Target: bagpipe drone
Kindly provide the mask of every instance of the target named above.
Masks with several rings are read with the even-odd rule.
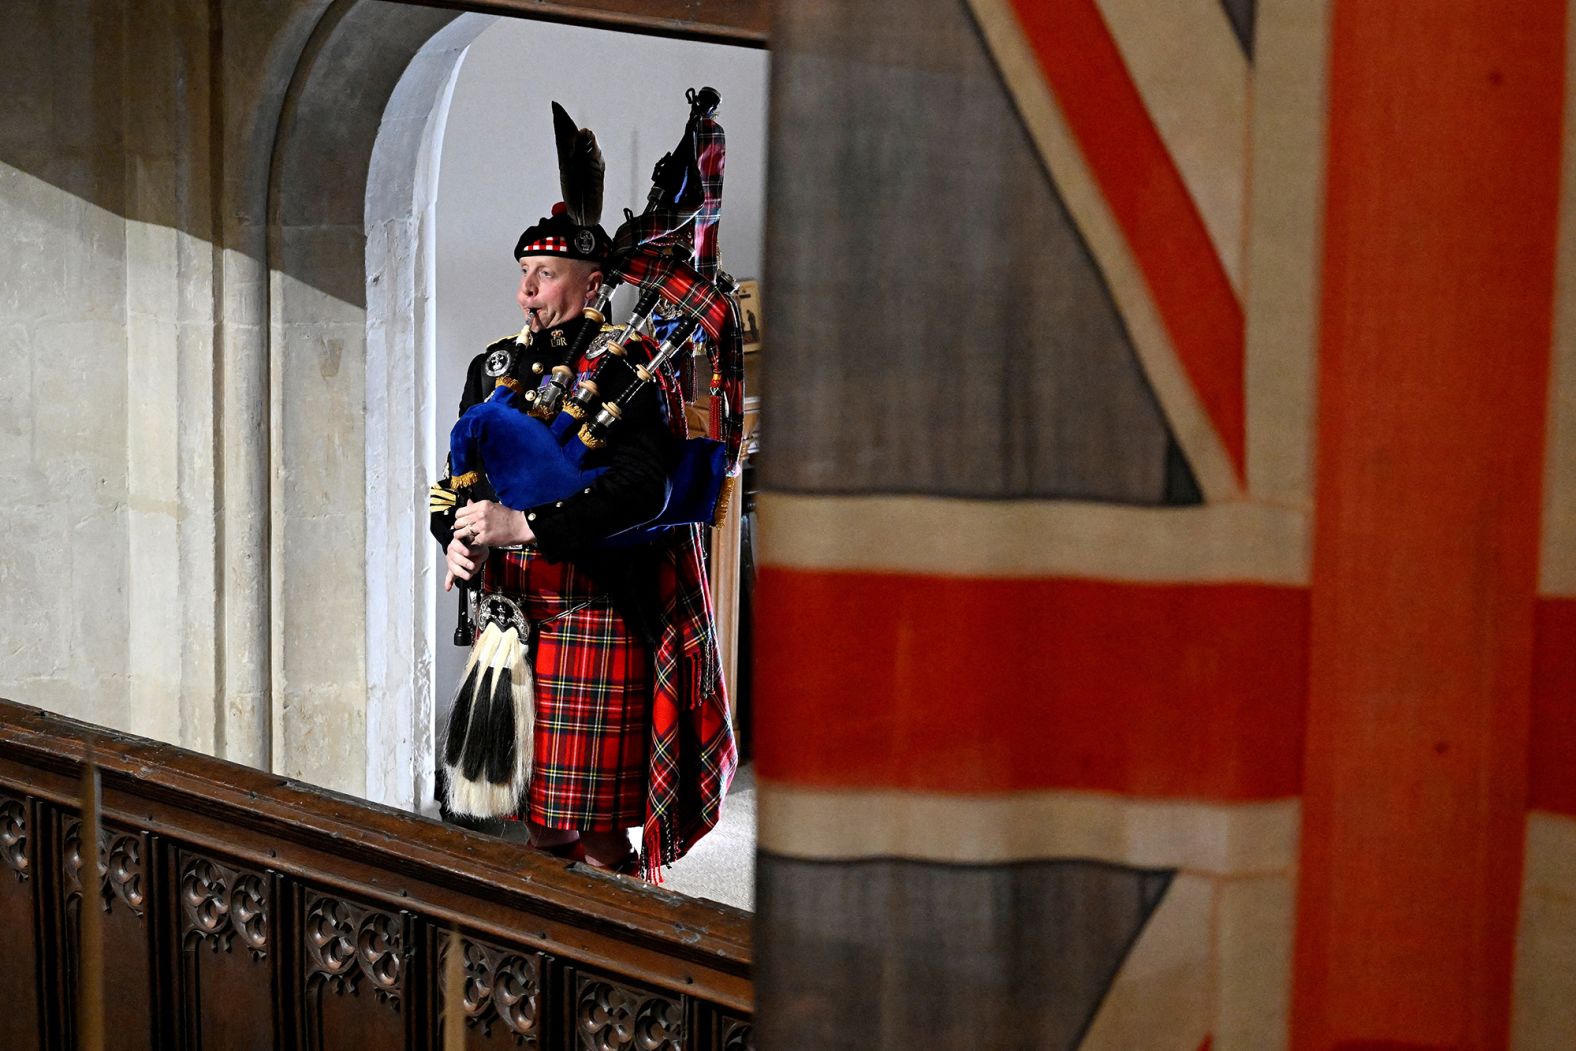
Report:
[[[695,342],[704,342],[712,369],[710,435],[682,441],[666,475],[666,498],[656,517],[599,542],[606,548],[658,543],[673,526],[713,523],[725,515],[742,439],[742,340],[732,282],[716,268],[716,227],[720,214],[725,138],[714,117],[721,96],[710,87],[689,91],[690,114],[680,144],[656,164],[646,209],[638,216],[627,212],[603,265],[603,279],[575,339],[565,348],[535,347],[526,334],[490,347],[484,370],[497,382],[488,398],[466,410],[450,433],[449,476],[432,487],[433,533],[446,545],[452,537],[454,514],[469,498],[486,496],[521,512],[588,491],[607,468],[597,452],[618,441],[621,423],[664,395],[661,373]],[[534,702],[527,652],[530,624],[519,604],[503,594],[479,594],[474,583],[463,592],[458,644],[477,631],[450,717],[443,754],[450,812],[483,817],[513,814],[530,778]],[[578,127],[555,101],[554,124],[565,213],[577,239],[599,236],[604,163],[591,131]],[[625,282],[640,289],[634,310],[623,330],[605,324],[615,289]],[[600,336],[604,346],[592,373],[577,382],[573,366]],[[668,314],[660,344],[648,357],[643,330],[660,325]],[[538,380],[533,390],[516,377],[523,374]]]

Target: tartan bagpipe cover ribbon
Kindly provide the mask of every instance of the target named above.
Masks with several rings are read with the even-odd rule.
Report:
[[[707,337],[705,341],[712,372],[711,436],[725,443],[729,464],[737,463],[742,436],[743,390],[743,343],[736,303],[715,282],[718,269],[717,227],[720,220],[726,149],[723,127],[710,117],[692,118],[687,129],[702,192],[698,206],[684,207],[654,202],[641,215],[629,217],[614,237],[613,257],[619,261],[611,270],[626,281],[657,290],[677,308],[697,318]],[[689,262],[673,255],[673,249],[687,250]]]
[[[743,356],[742,331],[736,302],[715,283],[701,276],[691,264],[652,246],[642,246],[612,267],[613,273],[629,283],[658,290],[662,297],[684,313],[695,318],[707,336],[706,344],[713,371],[712,388],[726,407],[721,413],[713,411],[712,436],[725,444],[729,464],[737,463],[743,428]]]
[[[701,117],[691,121],[687,130],[700,178],[701,200],[688,207],[654,202],[640,215],[629,218],[615,235],[612,251],[615,258],[630,254],[642,246],[664,246],[677,244],[689,249],[696,270],[707,280],[714,280],[717,269],[717,225],[720,219],[726,148],[724,131],[713,118]]]

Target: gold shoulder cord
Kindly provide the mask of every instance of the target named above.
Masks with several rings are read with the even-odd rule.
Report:
[[[458,498],[456,493],[441,482],[432,485],[429,491],[429,511],[434,513],[447,511],[456,507]]]

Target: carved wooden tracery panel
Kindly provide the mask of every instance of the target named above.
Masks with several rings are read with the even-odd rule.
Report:
[[[100,898],[106,911],[110,911],[117,897],[140,919],[144,916],[143,837],[138,833],[127,833],[100,827],[98,835],[96,862]],[[81,870],[84,864],[81,837],[81,820],[73,819],[66,824],[62,838],[62,863],[68,903],[82,895],[84,887]]]
[[[27,807],[23,801],[9,797],[0,797],[0,862],[15,873],[19,881],[26,882],[30,875],[29,836]]]
[[[309,990],[321,984],[340,994],[359,992],[364,983],[369,986],[379,1000],[399,1009],[403,986],[405,946],[401,919],[396,915],[359,906],[341,899],[318,895],[309,899],[305,915],[306,981]]]
[[[466,938],[463,942],[463,965],[465,977],[464,1005],[468,1026],[481,1029],[484,1036],[491,1037],[494,1025],[501,1023],[513,1038],[516,1046],[539,1047],[543,954],[503,948]],[[444,938],[440,952],[439,975],[445,974],[449,943]]]
[[[30,797],[31,789],[8,778],[0,790],[0,1049],[73,1047],[89,969],[81,957],[83,917],[97,914],[104,1027],[121,1049],[210,1048],[392,1051],[435,1047],[445,1005],[443,956],[452,924],[479,934],[454,943],[461,954],[468,1047],[547,1051],[752,1051],[747,1014],[731,1006],[748,992],[747,929],[732,916],[680,904],[670,935],[641,934],[639,968],[621,961],[618,934],[647,903],[629,903],[616,883],[550,901],[566,935],[546,952],[503,931],[536,941],[549,901],[531,898],[532,870],[512,895],[465,873],[474,844],[391,811],[347,812],[346,801],[279,786],[271,776],[184,754],[171,766],[172,749],[126,741],[115,781],[118,807],[92,843],[73,798]],[[52,785],[61,757],[83,748],[61,732],[65,720],[0,701],[0,728],[8,758]],[[352,834],[368,827],[384,831],[391,844],[432,838],[416,858],[394,846],[376,855],[388,863],[367,879],[369,843]],[[698,969],[694,932],[718,925]],[[298,838],[296,811],[304,806],[320,827]],[[500,850],[481,871],[516,860]],[[137,775],[147,769],[178,771],[164,780]],[[446,901],[441,914],[423,903]]]
[[[208,944],[213,951],[229,951],[238,937],[255,961],[264,959],[270,947],[270,896],[267,879],[256,872],[232,869],[206,858],[183,854],[179,884],[179,894],[182,910],[182,945]]]
[[[577,980],[575,1026],[579,1048],[583,1051],[681,1051],[684,1046],[684,1007],[680,1001],[587,975],[578,975]]]
[[[724,1017],[722,1027],[721,1051],[755,1051],[755,1045],[753,1025],[748,1021]]]

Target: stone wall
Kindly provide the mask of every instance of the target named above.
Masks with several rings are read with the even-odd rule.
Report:
[[[454,13],[359,0],[286,2],[69,0],[13,5],[0,44],[0,225],[9,243],[0,266],[0,474],[16,496],[0,512],[0,694],[71,715],[194,747],[347,791],[366,790],[367,734],[365,531],[366,264],[364,218],[368,163],[387,101],[414,54]]]
[[[0,222],[9,242],[0,267],[0,398],[0,471],[17,497],[0,509],[0,689],[21,700],[205,749],[220,745],[214,707],[218,680],[216,561],[213,188],[207,8],[197,3],[148,4],[134,16],[103,0],[13,7],[0,51]]]

